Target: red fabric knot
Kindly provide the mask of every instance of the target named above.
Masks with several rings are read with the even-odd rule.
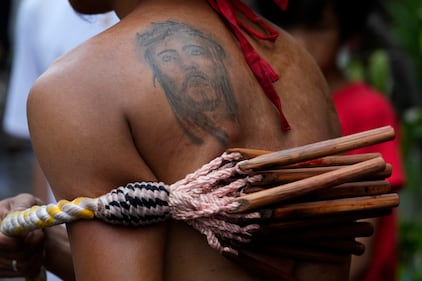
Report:
[[[262,40],[266,40],[274,42],[279,35],[279,33],[258,16],[246,5],[239,0],[208,0],[209,3],[213,8],[217,12],[227,21],[239,42],[241,49],[250,68],[254,74],[266,95],[277,108],[280,115],[281,126],[283,130],[289,130],[290,126],[282,111],[281,102],[273,83],[279,79],[279,76],[270,65],[270,64],[261,57],[249,42],[246,37],[242,32],[242,29],[251,35]],[[234,9],[238,10],[253,22],[261,26],[267,33],[260,33],[248,27],[237,19],[234,12]],[[277,5],[284,10],[287,6],[287,0],[274,0]]]

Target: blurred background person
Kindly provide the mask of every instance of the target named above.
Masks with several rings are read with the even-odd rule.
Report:
[[[9,23],[11,15],[11,0],[4,0],[0,2],[0,68],[3,69],[6,67],[7,62],[7,58],[9,51],[10,40],[9,35]]]
[[[11,69],[11,73],[3,119],[3,130],[9,135],[16,138],[29,139],[26,114],[26,101],[29,90],[33,83],[47,68],[54,60],[75,46],[114,24],[118,20],[114,13],[89,17],[76,14],[69,4],[67,0],[23,0],[18,9],[14,41],[13,59]],[[42,199],[48,201],[45,181],[35,164],[34,193]]]
[[[283,12],[270,1],[255,1],[255,8],[264,16],[288,31],[310,52],[323,72],[332,93],[338,113],[343,135],[347,135],[382,126],[389,125],[394,126],[398,137],[393,141],[354,151],[351,153],[361,153],[380,152],[386,161],[392,165],[393,169],[392,176],[388,179],[394,191],[401,190],[405,182],[399,142],[400,135],[398,118],[394,107],[385,95],[372,87],[362,80],[351,80],[346,74],[339,59],[347,48],[352,48],[363,51],[364,36],[367,31],[370,17],[375,13],[386,12],[378,1],[370,0],[353,1],[337,0],[295,0],[290,2],[287,11]],[[372,237],[363,239],[366,248],[365,255],[352,258],[351,275],[351,281],[365,280],[372,281],[392,281],[397,279],[398,251],[397,247],[398,223],[396,210],[391,215],[381,218],[371,219],[376,231]]]
[[[117,16],[113,13],[91,16],[78,15],[71,7],[68,0],[21,0],[17,8],[17,14],[14,23],[12,58],[10,76],[4,109],[3,122],[3,131],[9,139],[9,144],[12,148],[23,141],[30,143],[26,112],[26,102],[29,91],[34,82],[47,68],[53,61],[72,48],[109,27],[118,21]],[[26,179],[25,183],[29,182],[32,187],[27,189],[46,202],[54,201],[45,178],[31,152],[31,161],[33,159],[32,172],[22,171],[15,171],[17,177],[27,174],[32,174],[32,179]],[[13,175],[7,172],[0,174],[4,177],[9,177]],[[5,189],[10,181],[6,180],[2,189]],[[5,191],[2,196],[8,196],[12,195]],[[19,191],[9,190],[9,193],[18,193]],[[12,158],[3,157],[2,162]],[[20,168],[27,168],[20,162]],[[48,280],[54,280],[51,275]]]

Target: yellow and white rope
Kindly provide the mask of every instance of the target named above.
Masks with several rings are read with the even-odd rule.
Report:
[[[14,236],[23,234],[39,228],[43,228],[70,222],[81,219],[94,219],[97,202],[98,199],[93,199],[81,197],[72,201],[62,200],[55,204],[51,204],[40,206],[34,206],[23,211],[17,211],[9,213],[5,219],[2,222],[0,226],[0,231],[7,235]]]

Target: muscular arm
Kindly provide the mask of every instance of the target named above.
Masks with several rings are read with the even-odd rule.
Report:
[[[110,97],[102,96],[93,90],[88,80],[83,87],[71,81],[84,81],[83,77],[57,74],[53,68],[53,74],[48,73],[36,83],[30,94],[28,105],[28,115],[35,152],[50,183],[57,199],[70,199],[81,196],[95,197],[108,192],[112,188],[134,181],[155,180],[154,176],[139,155],[133,143],[130,131],[119,104]],[[134,229],[109,225],[95,221],[76,222],[68,226],[75,272],[77,280],[161,280],[164,243],[164,226],[160,225],[151,227]]]

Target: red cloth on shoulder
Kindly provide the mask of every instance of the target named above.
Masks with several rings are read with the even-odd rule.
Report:
[[[255,37],[264,40],[274,41],[279,35],[279,33],[258,16],[246,5],[239,0],[208,0],[208,2],[215,11],[221,15],[230,26],[239,43],[241,49],[248,64],[264,91],[266,95],[277,108],[280,115],[281,126],[283,130],[289,130],[290,128],[289,124],[282,111],[280,99],[272,83],[279,79],[278,75],[269,64],[262,58],[260,56],[249,42],[243,33],[242,30]],[[248,19],[262,27],[267,32],[264,34],[259,33],[248,27],[238,20],[238,19],[235,15],[234,9],[244,14]],[[274,0],[276,4],[281,7],[279,8],[286,9],[288,0]]]
[[[392,106],[388,100],[378,92],[363,83],[353,83],[333,93],[333,95],[338,114],[343,135],[347,135],[383,126],[390,125],[396,130],[396,138],[391,141],[352,151],[351,154],[356,153],[361,153],[380,152],[386,162],[392,164],[392,175],[388,179],[393,189],[398,190],[403,187],[405,180],[401,158],[399,139],[400,141],[400,135],[398,123]],[[396,280],[397,267],[398,263],[397,238],[398,231],[397,210],[393,210],[391,215],[381,218],[377,236],[374,237],[376,243],[374,247],[373,257],[363,280],[364,281],[392,281]]]

